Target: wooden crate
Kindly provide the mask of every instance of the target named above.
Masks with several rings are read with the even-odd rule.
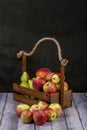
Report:
[[[67,64],[67,60],[62,58],[61,53],[61,49],[59,43],[56,39],[48,37],[47,37],[40,39],[35,45],[35,46],[31,52],[29,53],[23,52],[25,51],[20,51],[17,55],[18,57],[22,57],[22,72],[26,71],[26,56],[31,56],[34,52],[39,44],[44,41],[47,40],[53,41],[57,46],[58,50],[58,55],[60,63],[60,71],[61,75],[60,84],[60,92],[57,92],[52,94],[48,94],[44,92],[36,90],[30,90],[26,88],[20,87],[21,86],[17,83],[13,83],[13,99],[17,101],[25,103],[31,105],[38,103],[39,100],[41,100],[45,101],[49,103],[59,103],[62,107],[63,108],[67,108],[72,106],[72,90],[70,89],[66,91],[64,91],[64,83],[65,71],[65,67]],[[31,96],[35,98],[33,98],[29,97]]]

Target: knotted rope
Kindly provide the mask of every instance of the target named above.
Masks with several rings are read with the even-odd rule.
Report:
[[[28,53],[23,50],[19,51],[17,54],[17,58],[21,58],[23,54],[27,56],[29,56],[33,55],[33,54],[37,48],[39,44],[43,42],[44,41],[48,40],[49,41],[53,41],[56,45],[58,50],[57,51],[59,52],[57,52],[59,60],[61,63],[61,65],[66,66],[68,62],[68,60],[67,59],[63,59],[61,54],[61,50],[59,42],[54,38],[49,37],[45,37],[43,38],[36,42],[36,43],[32,50]]]

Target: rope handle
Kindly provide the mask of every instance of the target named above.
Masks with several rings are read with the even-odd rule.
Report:
[[[36,43],[32,50],[28,53],[23,50],[19,51],[17,54],[17,58],[21,58],[23,55],[28,56],[32,56],[36,49],[37,49],[38,45],[47,40],[48,41],[52,41],[56,44],[58,51],[58,58],[61,63],[61,65],[66,66],[68,62],[68,60],[67,59],[63,59],[62,57],[60,45],[58,41],[54,38],[49,37],[45,37],[43,38],[42,38],[38,41]]]

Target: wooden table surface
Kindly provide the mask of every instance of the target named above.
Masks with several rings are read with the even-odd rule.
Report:
[[[47,122],[45,125],[41,126],[35,125],[34,123],[28,124],[23,124],[19,118],[17,116],[15,110],[17,104],[19,104],[19,102],[14,101],[13,98],[13,94],[11,93],[0,93],[0,130],[87,130],[87,93],[73,93],[73,96],[72,107],[68,108],[63,110],[63,114],[54,121],[52,122]]]

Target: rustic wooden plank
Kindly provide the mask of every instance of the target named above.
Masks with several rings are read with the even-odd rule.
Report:
[[[45,124],[40,126],[38,125],[37,124],[35,128],[37,128],[34,130],[52,130],[51,122],[46,122]],[[56,130],[56,129],[55,128],[55,130]]]
[[[67,127],[64,113],[53,122],[52,123],[52,130],[67,130]]]
[[[34,130],[34,126],[35,127],[34,123],[26,124],[22,123],[22,122],[19,118],[18,125],[18,129],[16,130]]]
[[[84,93],[86,97],[87,97],[87,93]]]
[[[28,124],[23,124],[19,118],[17,116],[15,112],[16,105],[20,103],[18,102],[13,101],[13,94],[9,93],[10,94],[2,93],[4,94],[0,94],[0,116],[1,114],[0,118],[3,114],[3,116],[1,120],[0,130],[26,130],[24,129],[29,130],[58,130],[58,129],[65,130],[87,130],[87,92],[86,94],[82,93],[75,93],[73,94],[73,98],[72,107],[64,109],[64,112],[61,117],[57,118],[54,122],[50,123],[52,122],[47,122],[45,125],[41,126],[35,125],[34,123]]]
[[[87,130],[87,96],[83,93],[75,93],[73,94],[75,105],[76,106],[79,116],[79,118],[82,124],[83,129],[86,130]]]
[[[24,87],[20,87],[18,84],[14,83],[13,86],[13,90],[16,94],[16,92],[22,94],[35,97],[36,98],[41,100],[45,99],[43,100],[49,102],[49,97],[50,99],[49,94],[45,93],[41,91],[35,90],[31,90]]]
[[[30,106],[34,104],[37,104],[38,102],[39,101],[25,96],[23,95],[17,94],[19,93],[14,93],[13,96],[14,100],[18,102],[19,102],[30,105]]]
[[[12,93],[9,93],[7,97],[7,101],[4,109],[3,116],[0,128],[0,130],[17,130],[17,126],[18,120],[15,110],[15,109],[17,102],[14,102],[13,99]]]
[[[79,118],[79,115],[76,107],[73,101],[72,102],[72,107],[68,108],[67,107],[64,111],[66,119],[67,127],[68,130],[83,130],[83,128],[81,122]]]
[[[67,130],[67,128],[64,115],[63,113],[60,117],[56,118],[53,122],[49,122],[45,123],[45,125],[40,126],[36,125],[36,130],[47,130],[45,129],[50,130],[59,130],[57,129],[62,130]]]
[[[0,93],[0,123],[1,125],[2,115],[3,117],[3,112],[5,107],[7,95],[7,93]]]

